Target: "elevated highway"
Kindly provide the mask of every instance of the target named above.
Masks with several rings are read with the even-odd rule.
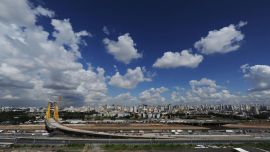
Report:
[[[60,123],[56,121],[52,118],[51,118],[47,120],[46,121],[46,129],[50,132],[55,131],[59,131],[68,134],[78,135],[83,136],[97,137],[112,138],[149,138],[147,139],[151,138],[155,139],[156,138],[160,138],[164,139],[173,138],[173,137],[166,136],[146,135],[134,135],[122,134],[118,134],[102,132],[98,132],[86,130],[72,128],[65,126]]]
[[[170,139],[175,137],[166,136],[166,135],[161,136],[161,135],[150,134],[141,135],[119,134],[103,132],[98,132],[86,130],[72,128],[62,125],[59,121],[58,107],[56,102],[53,103],[49,102],[45,118],[45,126],[47,131],[50,132],[59,131],[68,134],[84,136],[96,137],[105,138],[137,138],[156,139],[156,138],[163,139]],[[52,107],[53,107],[53,118],[51,118]]]
[[[114,138],[114,140],[119,140],[119,142],[123,142],[124,143],[128,141],[136,142],[155,141],[172,143],[191,142],[197,141],[198,142],[210,142],[208,143],[214,142],[218,143],[219,142],[240,142],[238,143],[247,142],[251,142],[270,141],[270,137],[261,137],[261,134],[255,135],[200,135],[168,135],[156,133],[148,134],[133,134],[117,133],[101,132],[71,128],[64,125],[60,123],[59,119],[58,108],[57,103],[53,103],[49,102],[48,107],[45,118],[45,126],[47,131],[50,132],[60,132],[65,134],[74,135],[81,137],[85,136],[94,138],[98,138],[100,139],[96,139],[92,142],[100,141],[107,142],[107,141],[112,142],[108,139]],[[79,142],[85,141],[87,139],[81,139],[83,140]],[[51,114],[53,114],[53,117],[51,117]],[[48,140],[50,139],[52,138],[48,138]]]

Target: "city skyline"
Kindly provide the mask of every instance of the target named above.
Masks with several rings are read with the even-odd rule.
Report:
[[[255,4],[248,1],[222,1],[218,2],[210,0],[199,5],[197,1],[184,2],[172,1],[165,3],[161,1],[116,1],[91,1],[82,3],[57,1],[30,1],[24,0],[18,1],[2,0],[0,6],[0,106],[40,106],[44,105],[55,96],[62,96],[62,105],[71,106],[115,104],[132,105],[145,104],[149,105],[174,104],[233,104],[270,104],[270,71],[269,36],[270,32],[269,9],[270,3],[266,1],[261,1]]]

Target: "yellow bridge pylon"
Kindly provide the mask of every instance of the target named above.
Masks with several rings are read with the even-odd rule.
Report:
[[[51,109],[51,102],[48,102],[48,105],[45,117],[46,120],[50,119]]]
[[[58,107],[57,102],[54,102],[54,117],[55,121],[58,121],[59,119],[59,112],[58,114],[59,110]]]
[[[53,117],[55,121],[59,121],[59,109],[56,101],[55,103],[54,101],[53,106],[54,110]],[[46,120],[49,120],[51,117],[51,110],[52,102],[48,102],[48,105],[45,117]]]

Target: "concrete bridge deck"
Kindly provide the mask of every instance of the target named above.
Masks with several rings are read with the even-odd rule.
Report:
[[[162,136],[154,134],[136,135],[122,134],[118,134],[102,132],[98,132],[86,130],[72,128],[65,126],[60,123],[56,121],[52,118],[48,118],[50,119],[47,119],[45,125],[46,123],[46,128],[48,131],[52,131],[56,130],[69,134],[79,135],[97,137],[101,137],[118,138],[142,138],[153,139],[157,138],[162,139],[173,139],[174,137],[165,136],[165,135]]]
[[[46,130],[50,132],[57,131],[63,132],[69,134],[84,136],[98,137],[109,138],[142,138],[153,139],[158,138],[163,139],[174,138],[172,137],[153,134],[138,135],[134,134],[118,134],[102,132],[98,132],[85,130],[72,128],[62,125],[59,121],[58,107],[57,102],[51,103],[53,102],[48,102],[48,105],[45,117],[45,122]],[[53,106],[53,119],[51,116],[52,108]]]

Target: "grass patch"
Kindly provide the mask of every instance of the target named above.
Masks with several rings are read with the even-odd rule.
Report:
[[[86,145],[84,144],[68,144],[63,147],[74,148],[82,148]]]
[[[235,147],[254,147],[263,149],[270,150],[270,142],[262,142],[258,143],[251,143],[237,144],[230,144],[230,146]],[[229,146],[225,144],[224,144],[224,146]]]
[[[268,142],[261,142],[263,143],[259,143],[255,145],[255,147],[265,149],[270,150],[270,143]]]
[[[266,150],[270,150],[270,142],[261,142],[259,143],[249,143],[235,144],[231,143],[225,144],[214,144],[215,146],[222,147],[227,147],[234,148],[238,147],[245,148],[253,148],[251,147],[256,148],[260,148]]]

